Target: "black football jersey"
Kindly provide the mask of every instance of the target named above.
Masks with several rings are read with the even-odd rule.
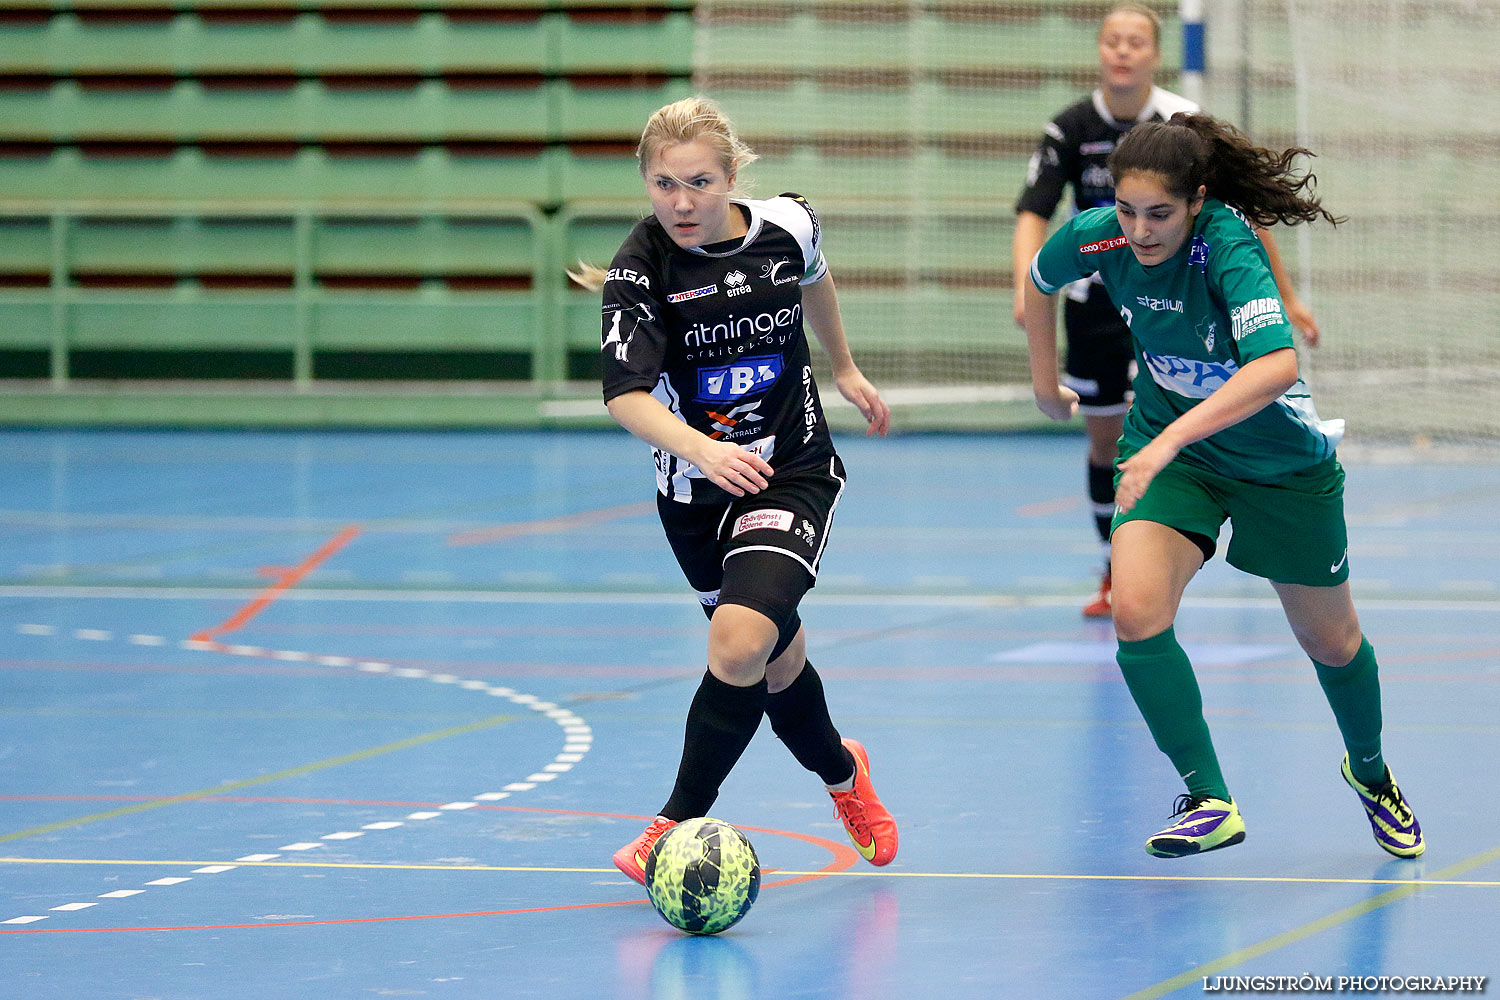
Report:
[[[826,277],[817,216],[801,196],[786,194],[766,200],[731,199],[746,215],[748,231],[743,238],[691,249],[678,247],[653,215],[636,225],[613,260],[604,285],[602,324],[603,390],[605,402],[632,390],[648,391],[688,425],[713,438],[730,441],[759,454],[778,472],[822,465],[835,453],[815,385],[803,322],[801,287]],[[657,484],[662,495],[681,502],[723,502],[731,496],[707,480],[698,468],[677,455],[655,449]]]
[[[1062,196],[1064,187],[1071,184],[1076,212],[1114,204],[1114,185],[1106,162],[1119,139],[1136,124],[1147,121],[1164,121],[1179,111],[1195,112],[1199,109],[1196,103],[1155,86],[1139,118],[1122,122],[1110,115],[1101,90],[1067,108],[1046,125],[1040,145],[1029,161],[1026,181],[1016,206],[1016,212],[1029,211],[1050,220]]]

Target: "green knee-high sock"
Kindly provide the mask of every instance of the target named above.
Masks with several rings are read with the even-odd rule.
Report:
[[[1159,749],[1168,756],[1185,782],[1191,795],[1216,797],[1226,801],[1230,798],[1203,714],[1201,694],[1189,659],[1177,641],[1172,626],[1163,632],[1141,641],[1118,641],[1117,661],[1128,687]]]
[[[1386,770],[1381,747],[1382,714],[1377,661],[1372,647],[1363,636],[1358,652],[1346,666],[1334,667],[1313,660],[1318,678],[1333,713],[1349,754],[1351,771],[1358,780],[1367,785],[1381,784],[1385,779]]]

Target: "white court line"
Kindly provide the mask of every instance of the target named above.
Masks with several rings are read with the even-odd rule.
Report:
[[[183,648],[236,656],[298,662],[314,662],[333,668],[353,666],[362,671],[419,679],[504,697],[561,727],[565,753],[557,754],[544,771],[553,772],[572,769],[572,763],[556,763],[571,750],[586,752],[590,747],[579,734],[589,732],[588,726],[572,711],[533,695],[475,680],[465,680],[453,674],[431,672],[415,668],[393,668],[388,664],[330,655],[315,655],[304,651],[272,649],[249,645],[229,645],[208,641],[183,640],[179,645]],[[506,791],[481,793],[472,800],[458,800],[439,806],[438,810],[409,813],[407,820],[435,819],[447,812],[460,812],[478,807],[480,801],[492,801],[508,797],[511,791],[535,788],[535,783],[554,780],[558,774],[538,772],[529,776],[526,784],[512,783]],[[279,848],[284,852],[307,852],[323,847],[325,841],[346,841],[365,836],[365,832],[392,829],[405,825],[403,820],[366,823],[359,831],[343,830],[321,835],[318,841],[298,841]],[[41,637],[60,637],[62,631],[53,625],[21,624],[14,627],[17,634]],[[118,637],[110,630],[74,629],[70,634],[74,640],[111,641]],[[124,641],[139,645],[162,645],[167,641],[162,637],[131,634]],[[46,915],[25,914],[2,920],[0,923],[23,924],[49,919]],[[161,877],[144,885],[166,887],[193,880],[189,877]],[[238,865],[210,865],[194,869],[194,874],[214,874],[233,870]],[[145,888],[102,893],[98,898],[124,898],[145,893]],[[275,859],[281,854],[250,854],[235,860],[246,862]],[[65,904],[51,909],[69,912],[98,904],[90,902]]]
[[[347,522],[335,519],[242,515],[156,515],[135,513],[65,512],[0,508],[0,525],[52,528],[103,528],[184,531],[293,531],[323,535],[343,529]],[[1452,446],[1430,449],[1345,443],[1339,445],[1340,456],[1363,467],[1369,465],[1407,464],[1412,461],[1461,461],[1467,464],[1494,464],[1495,454],[1493,448]],[[880,394],[891,402],[931,404],[942,402],[968,406],[975,402],[1002,402],[1031,399],[1031,390],[1023,385],[992,385],[934,389],[930,387],[883,387]],[[496,528],[496,522],[413,518],[373,518],[361,523],[365,534],[448,534]],[[551,400],[545,405],[601,415],[606,411],[596,396],[584,400]],[[842,411],[852,410],[852,404],[831,393],[831,408]],[[926,397],[936,391],[942,399]]]
[[[279,596],[279,601],[328,602],[430,602],[494,604],[628,604],[681,605],[682,591],[644,592],[576,592],[367,589],[291,590]],[[1079,593],[1013,595],[1002,593],[970,592],[950,594],[886,594],[850,591],[818,594],[820,604],[845,606],[984,607],[1069,607],[1079,602]],[[245,588],[39,586],[2,585],[0,597],[89,600],[185,600],[250,600],[262,592]],[[1354,597],[1361,608],[1401,611],[1455,611],[1493,613],[1500,604],[1500,597],[1460,600],[1441,598],[1383,598],[1362,595],[1356,580]],[[1280,609],[1275,597],[1186,597],[1181,604],[1185,607],[1248,609]],[[196,643],[189,648],[212,649],[212,644]]]

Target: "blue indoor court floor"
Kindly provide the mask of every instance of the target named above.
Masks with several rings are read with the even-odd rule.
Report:
[[[1500,462],[1369,454],[1346,459],[1354,596],[1383,668],[1387,755],[1429,838],[1424,858],[1398,862],[1377,849],[1357,800],[1338,776],[1342,745],[1310,664],[1296,647],[1267,585],[1213,561],[1191,586],[1176,629],[1194,659],[1225,771],[1249,827],[1244,844],[1197,858],[1159,861],[1141,849],[1181,789],[1118,677],[1110,626],[1080,618],[1100,561],[1083,495],[1083,443],[1077,435],[838,437],[850,476],[818,582],[801,609],[837,725],[869,747],[875,784],[902,827],[900,855],[887,869],[869,868],[850,847],[817,778],[801,770],[764,725],[713,810],[750,834],[766,872],[762,894],[744,921],[717,938],[686,937],[665,924],[609,860],[665,800],[677,764],[684,714],[702,671],[706,625],[659,532],[649,450],[623,433],[31,431],[0,431],[0,998],[43,1000],[419,998],[1093,998],[1202,996],[1249,977],[1400,977],[1363,995],[1410,992],[1409,980],[1500,974],[1500,829],[1489,784],[1500,750]]]

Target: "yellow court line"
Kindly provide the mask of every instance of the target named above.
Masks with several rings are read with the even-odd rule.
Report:
[[[1436,877],[1429,879],[1372,879],[1327,877],[1131,875],[880,871],[855,869],[838,872],[777,869],[767,874],[792,877],[817,876],[833,877],[846,876],[892,878],[1008,880],[1300,884],[1329,884],[1403,887],[1415,890],[1437,885],[1500,888],[1500,880],[1456,880]],[[616,874],[618,869],[607,867],[466,865],[438,864],[294,861],[232,861],[0,857],[0,864],[21,864],[189,866],[231,865],[245,867],[487,872],[515,872],[573,874]],[[1467,866],[1464,871],[1500,857],[1500,847],[1475,864]]]
[[[350,763],[495,726],[516,719],[516,715],[498,715],[477,722],[418,735],[387,744],[253,778],[223,784],[166,798],[131,805],[0,835],[0,843],[6,842],[172,805],[198,800]]]
[[[1436,885],[1496,885],[1492,882],[1446,881],[1451,876],[1457,876],[1500,859],[1500,847],[1496,847],[1444,868],[1429,879],[1407,881],[1393,880],[1398,887],[1304,925],[1273,936],[1258,943],[1232,952],[1210,962],[1127,996],[1123,1000],[1154,1000],[1193,984],[1199,983],[1208,977],[1286,946],[1290,945],[1404,899],[1426,888]],[[1369,884],[1391,884],[1381,881],[1373,881]]]

